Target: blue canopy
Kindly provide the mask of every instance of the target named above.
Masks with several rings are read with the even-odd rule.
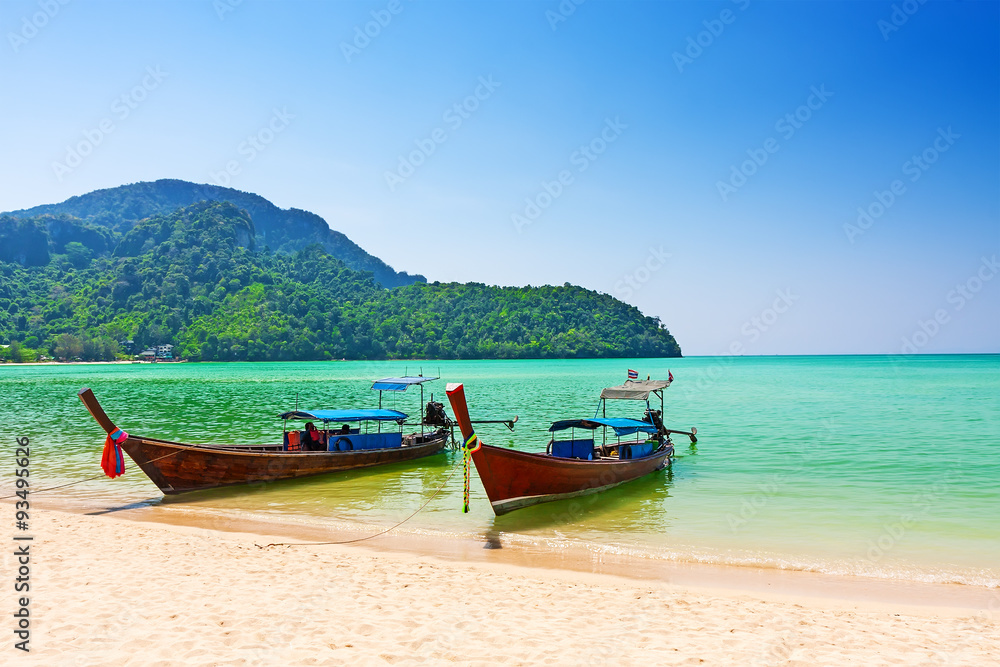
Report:
[[[376,381],[372,386],[372,390],[387,391],[405,391],[409,386],[422,384],[422,383],[438,379],[437,377],[409,376],[404,377],[388,378]]]
[[[314,420],[331,422],[378,421],[404,421],[409,415],[396,410],[386,409],[358,409],[356,410],[328,410],[294,411],[284,413],[278,416],[283,419]]]
[[[657,427],[648,422],[627,418],[594,418],[592,419],[573,419],[554,422],[549,429],[550,432],[565,430],[571,428],[580,428],[594,430],[600,427],[611,427],[615,432],[617,436],[628,435],[639,432],[657,434]]]

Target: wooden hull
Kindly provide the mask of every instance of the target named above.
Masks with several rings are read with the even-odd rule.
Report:
[[[471,455],[495,513],[499,515],[535,504],[596,493],[642,477],[664,467],[665,462],[672,453],[672,447],[663,447],[647,457],[628,460],[598,460],[588,461],[555,457],[545,454],[528,453],[486,445]]]
[[[280,445],[251,448],[185,444],[135,436],[130,436],[122,445],[123,449],[164,494],[171,495],[198,490],[235,485],[291,479],[399,462],[410,461],[441,452],[447,444],[447,431],[426,434],[422,441],[394,448],[340,452],[282,452]]]
[[[282,445],[193,445],[131,435],[121,443],[122,449],[164,493],[170,495],[211,488],[298,478],[392,463],[410,461],[441,452],[448,443],[449,431],[443,428],[429,433],[404,436],[402,446],[381,449],[329,452],[284,452]],[[89,388],[77,392],[83,404],[106,433],[111,434],[117,430]]]

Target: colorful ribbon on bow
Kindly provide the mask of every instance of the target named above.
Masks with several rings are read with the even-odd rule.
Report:
[[[481,444],[476,434],[473,432],[469,438],[465,441],[463,450],[464,483],[463,506],[463,513],[469,513],[470,483],[470,465],[472,453],[480,449]]]
[[[120,429],[116,430],[108,434],[105,443],[101,465],[106,475],[112,479],[124,473],[124,462],[121,444],[129,437],[128,434]]]
[[[464,488],[463,499],[463,513],[469,513],[470,493],[470,466],[471,454],[469,449],[463,447]]]

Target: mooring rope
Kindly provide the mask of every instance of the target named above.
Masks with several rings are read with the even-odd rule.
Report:
[[[372,535],[354,539],[341,541],[319,542],[291,543],[272,543],[265,545],[254,544],[261,549],[277,546],[309,546],[338,545],[355,543],[371,539],[387,533],[402,525],[411,519],[424,509],[444,488],[451,480],[457,470],[455,467],[445,480],[434,492],[418,509],[401,521],[392,526]]]
[[[28,489],[28,494],[36,494],[55,490],[75,485],[81,483],[107,477],[106,473],[101,474],[85,478],[72,482],[42,489],[34,490]],[[152,463],[163,459],[181,452],[182,450],[176,450],[165,455],[149,461],[146,463]],[[0,500],[8,499],[18,497],[17,493],[0,497]]]

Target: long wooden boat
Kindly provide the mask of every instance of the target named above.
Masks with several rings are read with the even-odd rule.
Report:
[[[290,451],[291,432],[285,429],[284,443],[256,445],[188,444],[121,432],[107,415],[91,390],[85,387],[78,394],[85,407],[108,435],[117,434],[121,448],[157,486],[164,494],[171,495],[211,488],[298,478],[418,459],[444,451],[451,431],[445,428],[423,429],[423,422],[419,431],[407,434],[401,433],[407,414],[393,410],[332,410],[294,411],[279,416],[287,420],[310,420],[324,423],[327,445],[326,451]],[[396,390],[437,378],[389,378],[399,389],[383,386],[380,390]],[[400,426],[398,431],[382,431],[382,424],[394,422]],[[344,423],[346,429],[342,432],[328,429],[331,422]],[[371,432],[362,432],[362,426],[377,425]],[[358,422],[359,428],[350,429],[348,423]]]
[[[554,434],[544,453],[532,453],[492,446],[480,443],[469,419],[463,385],[448,384],[447,393],[472,459],[494,511],[498,515],[536,504],[597,493],[642,477],[663,468],[671,463],[674,450],[669,435],[682,432],[695,441],[696,428],[689,432],[663,428],[662,420],[662,391],[671,381],[628,381],[625,385],[605,389],[602,393],[600,412],[608,399],[647,400],[646,420],[599,417],[556,421],[549,429],[553,434],[571,430],[570,439],[557,440]],[[661,411],[649,408],[648,398],[651,393],[661,397]],[[599,428],[603,430],[603,441],[596,444],[594,436]],[[576,429],[584,430],[584,437],[576,438]],[[635,439],[621,438],[633,434],[641,435]],[[608,429],[615,434],[609,441]]]

